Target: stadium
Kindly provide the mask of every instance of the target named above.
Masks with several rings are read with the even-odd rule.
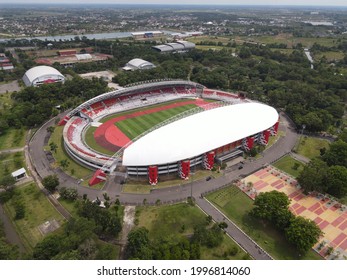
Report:
[[[131,85],[122,89],[102,94],[82,104],[68,113],[58,124],[64,126],[63,135],[64,145],[67,152],[74,160],[87,167],[96,170],[95,175],[89,180],[89,186],[105,181],[107,175],[122,172],[131,177],[147,178],[151,185],[157,184],[161,177],[168,174],[175,174],[183,179],[188,179],[191,172],[191,167],[200,167],[209,170],[213,168],[215,161],[224,161],[242,155],[244,151],[249,151],[255,143],[267,146],[270,135],[278,134],[279,116],[275,109],[267,105],[249,100],[242,94],[237,94],[209,89],[200,84],[188,81],[174,80],[159,80]]]

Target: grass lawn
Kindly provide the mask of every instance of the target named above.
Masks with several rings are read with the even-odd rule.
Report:
[[[76,201],[71,201],[61,198],[59,198],[59,202],[73,217],[77,217],[77,208],[74,206],[76,205]]]
[[[24,158],[24,152],[18,152],[14,153],[10,153],[2,154],[0,156],[0,178],[17,170],[23,167],[25,167]]]
[[[302,155],[310,159],[311,159],[320,155],[320,148],[324,148],[328,149],[329,145],[329,141],[317,138],[304,136],[300,140],[298,148],[296,149],[298,154]]]
[[[253,219],[248,213],[253,207],[253,201],[245,194],[235,186],[232,186],[212,193],[207,196],[207,199],[213,203],[233,221],[255,241],[270,254],[273,258],[285,260],[292,259],[321,259],[319,255],[312,250],[308,252],[305,256],[299,257],[292,245],[287,242],[283,234],[269,224],[266,224],[256,219]]]
[[[139,213],[137,218],[139,222],[138,227],[146,227],[149,231],[149,237],[153,240],[164,237],[178,238],[182,236],[188,236],[192,234],[195,226],[205,223],[205,219],[206,215],[198,208],[185,203],[179,203],[181,204],[157,206],[145,206],[137,207],[137,213]],[[237,246],[239,250],[238,254],[232,258],[235,259],[241,259],[245,253],[229,237],[225,236],[222,243],[219,247],[211,249],[203,246],[201,249],[201,259],[222,259],[224,252],[233,246]],[[185,229],[182,233],[181,229],[182,225],[184,225]]]
[[[300,173],[303,169],[304,168],[304,164],[302,162],[298,161],[291,157],[291,156],[288,155],[283,157],[279,160],[277,161],[272,165],[281,170],[282,170],[290,175],[291,175],[296,178],[297,177],[298,177]],[[299,163],[299,167],[295,170],[293,167],[295,163]]]
[[[22,240],[24,245],[29,252],[31,252],[33,248],[43,237],[38,228],[38,226],[49,220],[56,219],[61,226],[65,221],[62,215],[58,212],[54,208],[43,193],[39,189],[35,184],[31,183],[31,184],[16,188],[14,197],[4,205],[6,210]],[[14,200],[17,199],[24,204],[25,215],[24,219],[14,220],[15,215]]]
[[[197,44],[196,49],[204,50],[208,50],[219,51],[227,47],[225,46],[218,46],[202,45],[198,45]]]
[[[341,50],[341,52],[335,51],[330,51],[326,52],[319,52],[318,54],[314,55],[314,59],[316,60],[320,60],[324,55],[328,61],[342,60],[344,58],[344,54]]]
[[[246,41],[250,41],[267,44],[276,43],[282,43],[287,44],[288,48],[292,48],[294,46],[299,43],[302,43],[304,47],[311,48],[315,42],[321,45],[330,47],[332,46],[336,46],[338,43],[336,39],[332,38],[310,38],[298,37],[294,37],[290,34],[282,34],[284,33],[273,36],[265,36],[243,37],[237,37],[238,39],[242,39]]]
[[[221,43],[226,44],[231,41],[229,40],[231,39],[230,37],[212,36],[199,36],[195,37],[190,37],[186,39],[189,41],[195,43],[199,43],[201,41],[206,41],[218,43],[219,42],[223,42]]]
[[[54,142],[58,147],[56,153],[52,153],[56,161],[56,164],[59,165],[59,162],[65,159],[69,161],[69,164],[65,172],[70,175],[76,178],[83,179],[89,178],[93,173],[93,171],[84,167],[83,167],[74,161],[66,152],[64,148],[62,135],[63,133],[63,126],[56,126],[54,131],[52,134],[50,139],[48,143]],[[46,148],[49,149],[49,147]]]
[[[3,110],[7,110],[11,108],[13,103],[13,100],[11,98],[12,92],[7,92],[5,93],[1,93],[0,96],[0,111]],[[0,83],[1,84],[5,84],[8,82],[2,82],[4,83]]]
[[[189,184],[189,181],[190,183],[192,178],[195,181],[199,180],[204,179],[209,176],[216,178],[222,175],[222,173],[217,173],[216,171],[202,170],[198,170],[194,173],[194,177],[189,179],[188,181],[183,180],[177,176],[177,178],[165,181],[159,181],[157,185],[155,186],[150,186],[148,182],[148,180],[139,181],[133,180],[128,180],[126,184],[123,185],[122,192],[125,193],[131,193],[146,194],[150,193],[151,190],[164,188],[182,185],[185,184]],[[164,177],[165,179],[165,175],[161,175],[163,179]]]
[[[107,256],[107,259],[110,260],[118,260],[119,258],[120,250],[120,246],[105,242],[101,240],[97,240],[96,243],[98,250],[103,252],[103,256]],[[103,258],[98,257],[98,254],[96,257],[98,260]],[[108,253],[105,253],[106,252]]]
[[[118,122],[115,125],[127,136],[131,139],[135,138],[139,135],[156,125],[174,116],[194,108],[196,108],[196,105],[192,104],[185,105],[165,110],[166,111],[160,111],[149,114],[144,115],[133,118],[126,119]]]
[[[24,147],[25,143],[26,134],[27,134],[26,130],[23,128],[19,129],[11,129],[7,130],[5,134],[1,135],[0,136],[0,150],[10,149],[15,148]]]

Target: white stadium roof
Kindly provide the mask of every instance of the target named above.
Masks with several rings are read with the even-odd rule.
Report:
[[[132,67],[138,68],[140,69],[146,67],[150,67],[154,68],[156,66],[150,62],[147,61],[139,58],[137,58],[130,60],[127,64],[128,68],[129,66]]]
[[[54,76],[55,77],[59,77],[63,79],[64,79],[64,77],[59,71],[52,67],[48,66],[37,66],[30,69],[24,74],[23,79],[24,83],[28,86],[32,85],[32,84],[35,80],[39,80],[41,78]]]
[[[123,165],[128,166],[141,166],[158,165],[176,162],[194,157],[207,152],[265,130],[273,126],[278,120],[278,112],[272,107],[258,103],[242,103],[213,109],[196,114],[179,120],[155,130],[139,139],[124,150],[123,159]]]

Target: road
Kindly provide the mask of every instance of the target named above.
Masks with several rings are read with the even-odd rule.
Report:
[[[25,253],[26,251],[21,240],[14,227],[10,220],[7,216],[2,205],[0,203],[0,220],[2,221],[6,238],[9,243],[13,244],[18,246],[19,250],[21,253]]]
[[[224,230],[228,235],[240,245],[241,245],[244,250],[250,254],[253,258],[261,260],[268,260],[273,258],[268,254],[255,242],[250,238],[228,218],[207,200],[202,198],[196,199],[196,204],[206,213],[208,213],[212,217],[214,221],[219,222],[224,222],[229,226]]]
[[[37,180],[51,174],[57,174],[59,178],[61,186],[72,187],[76,188],[80,195],[86,194],[88,198],[93,200],[97,197],[102,197],[102,192],[107,192],[112,199],[118,198],[124,205],[142,205],[145,198],[148,204],[155,204],[158,199],[163,203],[174,203],[185,200],[192,194],[198,204],[207,214],[212,216],[217,221],[227,218],[204,200],[200,198],[209,192],[225,187],[233,181],[252,173],[266,165],[272,163],[281,157],[291,152],[297,141],[298,136],[289,119],[283,114],[281,114],[280,130],[285,132],[285,136],[280,138],[277,142],[263,152],[262,156],[256,160],[246,160],[243,169],[230,169],[226,170],[223,176],[208,181],[202,180],[186,183],[183,185],[169,188],[152,190],[149,194],[136,194],[122,193],[120,184],[115,183],[114,178],[109,178],[103,190],[98,190],[81,186],[78,184],[78,180],[69,176],[61,171],[52,169],[45,153],[42,147],[46,146],[48,141],[49,136],[47,132],[47,127],[54,126],[54,119],[47,122],[39,129],[30,141],[28,149],[32,164],[33,174],[37,174]],[[230,228],[228,232],[240,245],[256,259],[270,259],[270,257],[260,249],[258,245],[245,234],[236,227],[228,220]]]

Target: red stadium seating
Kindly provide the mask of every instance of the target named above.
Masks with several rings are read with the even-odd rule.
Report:
[[[112,98],[105,100],[102,102],[106,105],[104,106],[110,107],[115,104],[117,103],[117,102],[116,98]]]

